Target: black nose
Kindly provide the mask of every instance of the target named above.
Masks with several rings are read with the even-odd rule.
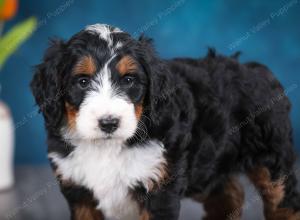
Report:
[[[107,116],[99,120],[99,126],[101,130],[107,133],[113,133],[116,129],[117,131],[117,129],[119,125],[119,121],[120,121],[119,119],[112,116]]]

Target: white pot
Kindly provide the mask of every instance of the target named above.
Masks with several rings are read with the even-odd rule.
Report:
[[[4,103],[0,101],[0,190],[4,190],[9,188],[12,187],[14,181],[13,170],[13,164],[14,144],[14,127],[12,118],[10,112],[8,108]]]

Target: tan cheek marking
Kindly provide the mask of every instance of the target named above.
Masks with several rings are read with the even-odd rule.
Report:
[[[76,120],[77,112],[74,107],[72,107],[69,103],[65,103],[66,111],[67,119],[69,128],[73,129],[74,128],[76,124]]]
[[[148,211],[147,210],[143,210],[140,216],[139,220],[150,220],[150,215]]]
[[[117,63],[116,68],[121,75],[125,75],[127,73],[131,73],[135,72],[138,68],[138,67],[135,60],[130,56],[126,55],[128,56],[125,56]]]
[[[84,57],[80,59],[80,60],[75,66],[74,70],[74,74],[81,74],[94,75],[96,72],[96,66],[94,61],[92,57],[90,56],[84,56]]]
[[[140,120],[143,113],[143,108],[142,104],[139,104],[135,105],[135,114],[137,119]]]

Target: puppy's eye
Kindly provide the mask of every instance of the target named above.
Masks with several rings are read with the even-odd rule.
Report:
[[[127,86],[125,87],[130,87],[134,84],[135,80],[135,77],[130,75],[125,75],[121,80],[122,85]]]
[[[82,89],[84,89],[88,88],[88,87],[90,83],[90,79],[87,77],[82,77],[80,78],[79,78],[77,82],[78,86]]]

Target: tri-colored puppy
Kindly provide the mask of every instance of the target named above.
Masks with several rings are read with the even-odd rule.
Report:
[[[70,206],[72,219],[81,220],[97,219],[122,220],[177,220],[180,209],[180,200],[184,197],[189,197],[204,203],[207,220],[240,219],[242,212],[243,192],[235,176],[241,173],[246,173],[263,196],[265,217],[269,220],[300,220],[300,197],[296,189],[296,180],[293,166],[295,159],[293,148],[291,123],[289,119],[290,103],[281,85],[266,67],[257,63],[240,64],[236,58],[220,56],[211,50],[205,58],[201,59],[180,58],[171,60],[163,60],[157,56],[150,40],[144,37],[136,39],[117,28],[100,24],[96,24],[87,27],[65,42],[60,40],[53,41],[41,64],[37,66],[31,87],[37,103],[44,116],[48,137],[49,158],[62,190]]]

